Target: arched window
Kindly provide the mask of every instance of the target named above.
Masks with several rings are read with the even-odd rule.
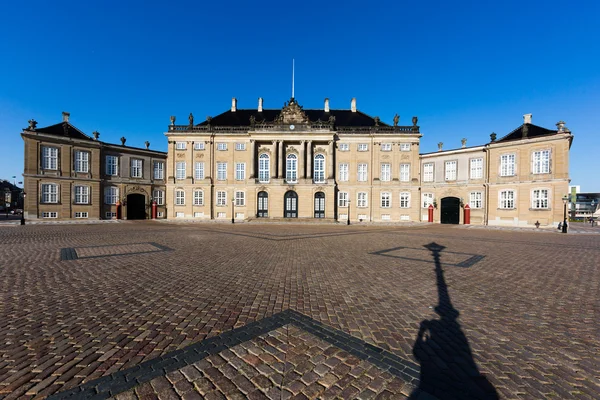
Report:
[[[314,181],[318,183],[326,182],[325,181],[325,158],[323,154],[317,154],[314,158]]]
[[[185,205],[185,191],[182,189],[177,189],[175,192],[175,205]]]
[[[290,154],[287,156],[286,163],[286,180],[288,183],[291,182],[297,182],[297,156],[294,154]]]
[[[259,157],[259,182],[269,182],[270,178],[270,158],[268,154],[264,153],[262,153]]]

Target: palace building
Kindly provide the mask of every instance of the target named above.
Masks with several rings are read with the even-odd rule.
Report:
[[[562,121],[552,130],[533,125],[530,114],[526,114],[522,125],[498,140],[495,133],[487,144],[468,147],[464,138],[460,148],[445,150],[440,142],[437,152],[421,154],[419,150],[421,135],[417,117],[413,117],[410,125],[399,125],[399,116],[394,116],[392,126],[358,110],[353,98],[349,109],[331,109],[327,98],[322,109],[304,109],[293,97],[280,109],[265,109],[260,98],[256,109],[239,109],[235,97],[229,110],[198,123],[189,115],[188,124],[178,125],[173,115],[166,134],[168,153],[124,146],[100,142],[96,132],[92,138],[70,125],[66,112],[62,123],[39,129],[32,120],[22,134],[25,144],[25,218],[124,218],[156,218],[234,221],[265,220],[323,220],[343,222],[423,222],[521,226],[553,226],[563,219],[563,197],[569,190],[569,152],[573,137]],[[149,211],[156,202],[156,215]]]

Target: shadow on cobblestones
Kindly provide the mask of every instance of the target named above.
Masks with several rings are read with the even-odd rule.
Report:
[[[435,309],[440,319],[422,321],[413,349],[413,353],[420,364],[421,370],[419,387],[411,395],[410,399],[422,399],[422,392],[429,393],[441,399],[499,399],[496,389],[480,372],[473,358],[469,343],[458,322],[459,311],[452,305],[440,260],[440,253],[446,248],[434,242],[423,247],[431,251],[435,264],[436,277],[438,292],[438,304]]]

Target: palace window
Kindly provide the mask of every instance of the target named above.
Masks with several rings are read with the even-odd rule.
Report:
[[[322,154],[317,154],[314,158],[314,181],[318,183],[321,183],[325,182],[325,156]]]
[[[194,150],[204,150],[205,148],[205,143],[203,142],[195,142],[194,145]]]
[[[154,164],[154,179],[156,180],[160,180],[164,179],[164,163],[162,162],[154,161],[153,166]]]
[[[195,165],[194,175],[196,180],[197,179],[200,180],[205,179],[205,167],[204,162],[196,162]]]
[[[83,219],[88,218],[88,212],[75,212],[74,215],[75,218],[79,219]]]
[[[366,192],[358,192],[357,195],[357,207],[360,208],[364,208],[368,206],[368,193]]]
[[[198,190],[194,190],[194,202],[193,204],[197,206],[203,206],[204,204],[204,194],[203,190],[202,190],[196,189]]]
[[[157,205],[164,205],[164,191],[160,190],[154,190],[153,193],[153,198],[156,202]]]
[[[340,143],[338,146],[339,150],[342,151],[349,151],[349,144],[347,143]]]
[[[176,165],[176,179],[180,180],[185,179],[186,173],[186,162],[177,162]]]
[[[270,178],[270,158],[268,154],[264,153],[262,153],[259,157],[259,182],[264,183],[265,183],[269,182]]]
[[[536,151],[532,153],[532,174],[546,174],[550,172],[550,150],[544,150],[540,151]]]
[[[392,144],[390,143],[381,143],[380,147],[381,151],[391,151],[392,149]]]
[[[182,189],[177,189],[175,192],[175,205],[185,205],[185,191]]]
[[[513,152],[512,154],[507,154],[501,155],[500,172],[500,176],[514,176],[516,169],[516,156]]]
[[[105,159],[106,163],[105,168],[106,175],[113,176],[117,176],[118,174],[118,158],[117,156],[107,155]]]
[[[227,179],[227,163],[225,162],[217,162],[217,180],[219,180],[223,181]]]
[[[381,192],[380,197],[380,204],[381,208],[390,208],[391,206],[391,193],[387,192]]]
[[[409,182],[410,180],[410,164],[400,164],[400,181],[405,182]]]
[[[114,186],[108,186],[110,187],[106,187],[104,192],[105,198],[105,204],[112,204],[112,205],[116,204],[119,198],[119,191],[118,187]]]
[[[504,209],[514,209],[515,207],[515,192],[512,190],[504,190],[499,192],[499,208]]]
[[[390,173],[391,167],[389,163],[382,163],[381,165],[381,169],[380,180],[383,181],[390,181],[391,175]]]
[[[242,181],[240,180],[245,180],[245,163],[236,163],[236,180]]]
[[[243,191],[236,191],[235,194],[235,206],[245,206],[245,192]]]
[[[220,151],[226,151],[227,149],[227,143],[226,143],[220,142],[222,143],[217,143],[217,150]]]
[[[131,159],[131,177],[136,178],[142,178],[143,174],[142,165],[142,160],[140,159]]]
[[[423,193],[422,196],[422,206],[423,208],[427,208],[431,205],[433,205],[433,193]]]
[[[48,147],[44,146],[42,149],[42,169],[53,170],[57,170],[58,158],[58,148],[52,147]]]
[[[89,186],[75,186],[74,189],[75,198],[74,200],[75,204],[89,204]]]
[[[86,151],[74,151],[74,168],[75,172],[86,173],[89,171],[89,155],[90,153]]]
[[[58,190],[59,186],[56,184],[49,183],[51,184],[42,184],[41,186],[42,196],[41,201],[42,199],[42,203],[58,203]]]
[[[446,161],[445,164],[445,180],[448,181],[455,181],[457,178],[457,161]]]
[[[58,215],[57,212],[42,212],[42,218],[57,218]]]
[[[368,164],[364,163],[360,163],[359,165],[358,163],[358,175],[357,180],[361,182],[366,182],[368,179]]]
[[[349,169],[349,164],[347,163],[343,163],[339,164],[339,180],[342,181],[348,181]]]
[[[217,206],[226,206],[227,204],[227,195],[226,191],[217,191]]]
[[[246,144],[244,143],[236,143],[235,146],[235,150],[238,151],[242,151],[246,150]]]
[[[476,158],[470,160],[470,179],[482,179],[483,177],[483,158]]]
[[[432,163],[427,163],[423,164],[423,181],[426,182],[433,182],[434,180],[434,164]]]
[[[532,206],[530,206],[534,209],[546,209],[548,208],[548,204],[549,192],[547,189],[537,189],[532,191]]]
[[[294,154],[288,154],[286,160],[286,182],[290,182],[291,183],[297,182],[297,156]]]
[[[176,144],[176,149],[179,150],[185,150],[186,148],[186,142],[182,141],[177,141]]]
[[[404,152],[407,152],[411,150],[411,144],[409,143],[401,143],[400,146],[400,150]]]
[[[471,192],[470,194],[469,203],[469,207],[473,209],[481,209],[483,205],[482,202],[483,197],[483,193],[481,192]]]
[[[410,193],[408,192],[401,192],[400,195],[400,207],[403,208],[410,208]]]
[[[368,144],[358,144],[357,147],[358,151],[368,151]]]
[[[348,207],[348,193],[346,192],[338,192],[338,207]]]

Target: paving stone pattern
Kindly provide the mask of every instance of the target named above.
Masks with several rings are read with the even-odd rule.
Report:
[[[387,392],[409,397],[428,392],[440,398],[451,398],[474,382],[490,385],[500,398],[597,398],[600,391],[600,323],[597,318],[600,301],[600,235],[542,235],[518,231],[460,229],[448,226],[392,226],[171,224],[144,222],[88,225],[35,225],[0,229],[0,399],[47,398],[102,378],[112,380],[115,373],[132,370],[146,362],[160,363],[161,357],[222,335],[290,309],[399,358],[422,367],[419,372],[426,375],[433,365],[440,382],[438,390],[421,374],[415,392],[401,391],[405,381],[371,361],[366,361],[290,322],[201,360],[168,372],[159,365],[154,379],[123,392],[119,396],[146,393],[144,398],[166,398],[154,384],[179,399],[191,384],[198,395],[208,398],[234,392],[253,389],[241,378],[251,381],[255,395],[278,396],[270,388],[283,388],[296,396],[319,397],[333,387],[351,391],[336,396],[351,399],[370,389],[365,398]],[[290,375],[290,384],[321,385],[318,365],[306,351],[320,348],[333,369],[356,361],[366,369],[381,372],[382,386],[366,383],[366,373],[346,382],[340,371],[323,392],[294,392],[270,378]],[[124,246],[139,243],[156,243],[172,250],[61,261],[61,249],[100,246]],[[433,242],[443,246],[441,264],[426,252],[406,258],[386,257],[376,253],[399,247],[420,249]],[[468,268],[443,264],[443,251],[479,255],[483,257]],[[299,365],[277,357],[296,357],[296,348],[303,349],[298,354],[312,363],[300,378],[290,372]],[[258,383],[252,382],[243,366],[263,365]],[[232,351],[252,345],[260,362]],[[444,329],[462,335],[463,341],[444,333]],[[274,338],[286,344],[283,348],[269,344]],[[194,382],[202,382],[203,394]],[[452,307],[445,306],[449,297]]]

